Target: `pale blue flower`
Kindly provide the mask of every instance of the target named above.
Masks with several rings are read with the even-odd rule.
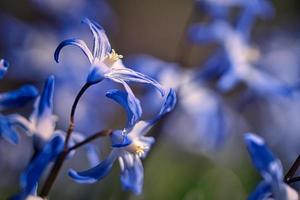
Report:
[[[283,170],[282,165],[279,159],[275,157],[273,153],[269,149],[266,145],[263,139],[256,135],[249,133],[245,134],[245,142],[254,165],[261,175],[264,180],[260,182],[254,192],[249,196],[248,200],[265,200],[269,199],[292,200],[296,200],[299,198],[297,192],[291,188],[291,187],[284,183],[283,178]]]
[[[96,166],[88,170],[80,172],[76,172],[75,170],[71,169],[69,174],[76,182],[83,183],[93,183],[102,179],[110,172],[115,161],[118,158],[121,169],[121,177],[120,177],[122,185],[125,190],[129,190],[136,194],[140,194],[142,191],[144,174],[143,171],[143,166],[140,158],[145,158],[152,145],[154,142],[154,138],[146,136],[147,133],[151,128],[160,118],[173,109],[176,103],[176,97],[175,92],[171,89],[168,95],[165,100],[165,102],[160,111],[158,116],[148,121],[141,121],[137,122],[134,126],[129,132],[125,133],[119,130],[112,133],[111,138],[112,146],[112,150],[106,159]],[[128,112],[128,108],[124,110]],[[131,113],[126,115],[131,116]]]
[[[55,130],[56,122],[56,117],[53,113],[53,102],[54,88],[55,80],[54,76],[50,76],[45,83],[43,90],[41,94],[37,100],[36,100],[33,112],[29,118],[29,120],[19,115],[11,116],[12,121],[13,120],[26,130],[27,133],[35,138],[35,144],[38,149],[42,148],[45,142],[52,138]]]
[[[37,90],[34,86],[30,85],[24,85],[18,89],[13,91],[2,93],[0,93],[0,112],[4,111],[8,109],[13,109],[18,108],[23,106],[30,101],[34,99],[35,99],[38,94]],[[10,114],[9,116],[5,116],[1,114],[0,115],[0,137],[1,137],[14,144],[17,144],[19,139],[18,135],[16,131],[16,125],[15,121],[11,119]],[[2,59],[1,61],[0,59],[0,78],[5,75],[8,65],[6,61]]]
[[[192,70],[186,70],[180,67],[179,63],[168,62],[152,56],[151,55],[134,55],[125,61],[143,73],[155,78],[157,80],[164,86],[174,88],[179,99],[177,108],[174,112],[163,125],[163,131],[170,136],[171,139],[187,150],[198,153],[214,151],[222,148],[229,134],[235,126],[237,115],[226,106],[218,94],[211,90],[209,88],[204,82],[208,76],[212,77],[216,72],[207,70],[204,72],[198,69]],[[151,90],[147,91],[145,94],[141,96],[141,100],[145,106],[142,113],[152,113],[160,109],[161,102],[157,101],[153,101],[154,92]],[[186,127],[190,127],[188,134],[181,134],[186,132]],[[209,68],[214,64],[212,61]]]
[[[190,31],[190,35],[193,40],[202,43],[202,42],[213,41],[218,42],[224,50],[227,61],[219,63],[222,68],[227,64],[225,71],[221,70],[222,74],[218,81],[218,88],[223,92],[229,91],[242,81],[252,90],[256,93],[262,95],[290,95],[292,91],[290,86],[287,84],[261,69],[256,68],[255,65],[261,55],[258,50],[250,46],[242,33],[232,28],[227,22],[219,20],[208,26],[197,24],[191,27]]]
[[[86,82],[91,85],[100,82],[105,79],[108,79],[123,85],[128,93],[131,93],[130,88],[127,84],[127,82],[133,82],[142,83],[153,86],[159,90],[162,95],[164,95],[164,91],[160,84],[156,81],[149,77],[145,75],[125,67],[122,62],[123,57],[115,52],[111,47],[108,39],[103,28],[99,25],[93,22],[88,19],[84,19],[83,22],[87,24],[92,32],[94,37],[93,51],[91,52],[84,41],[77,39],[72,39],[66,40],[60,43],[55,52],[54,56],[56,61],[58,62],[60,52],[62,48],[69,45],[73,45],[79,47],[87,57],[91,65],[87,78]]]

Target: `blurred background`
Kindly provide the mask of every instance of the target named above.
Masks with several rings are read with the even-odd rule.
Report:
[[[68,168],[85,169],[88,165],[84,152],[80,152],[71,160],[67,161],[51,194],[51,199],[165,199],[203,200],[210,199],[245,199],[261,178],[252,165],[243,141],[243,133],[251,131],[263,136],[274,153],[281,159],[284,169],[288,169],[300,152],[300,125],[299,121],[300,105],[298,94],[292,99],[286,97],[252,98],[246,103],[239,100],[244,94],[244,85],[224,94],[211,84],[189,83],[184,85],[175,111],[165,118],[149,133],[156,136],[156,143],[144,163],[145,172],[144,193],[139,197],[122,191],[119,179],[119,166],[115,165],[113,172],[101,182],[91,185],[81,185],[74,182],[67,175]],[[58,129],[66,130],[71,105],[78,90],[84,83],[89,65],[88,61],[78,48],[69,47],[64,49],[61,55],[60,63],[55,63],[53,56],[56,47],[63,39],[80,38],[86,41],[88,45],[92,46],[92,35],[81,21],[85,16],[100,23],[104,27],[114,49],[123,56],[127,66],[153,76],[166,85],[174,87],[189,73],[201,70],[209,58],[214,54],[219,44],[213,43],[200,45],[190,42],[186,37],[188,27],[197,22],[209,23],[211,18],[208,12],[196,6],[193,0],[124,0],[0,0],[0,57],[9,61],[10,69],[0,85],[1,92],[14,89],[25,83],[32,83],[41,89],[44,81],[49,74],[56,75],[55,112],[59,117]],[[296,83],[300,75],[300,2],[296,0],[272,1],[275,11],[274,16],[266,19],[258,18],[251,33],[250,43],[261,52],[256,65],[288,83]],[[106,128],[121,128],[125,122],[125,115],[119,107],[105,97],[105,92],[110,88],[119,86],[108,81],[92,87],[84,96],[79,105],[79,111],[76,117],[76,131],[91,134]],[[19,175],[28,163],[32,153],[32,139],[23,134],[19,145],[12,145],[0,139],[0,199],[5,199],[18,191]],[[154,101],[152,96],[158,98],[153,89],[138,85],[134,85],[135,90],[142,102],[145,119],[153,117],[161,102]],[[20,112],[26,116],[31,115],[32,103],[20,110],[11,110],[6,113]],[[102,157],[105,157],[106,141],[97,141]],[[236,5],[229,19],[234,19],[239,11]],[[143,62],[148,59],[152,62]]]

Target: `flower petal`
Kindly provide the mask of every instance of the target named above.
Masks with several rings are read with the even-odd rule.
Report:
[[[164,103],[159,113],[156,117],[151,120],[148,121],[149,125],[150,126],[151,126],[157,122],[159,120],[166,114],[172,111],[175,107],[177,100],[176,94],[174,90],[171,88],[170,88],[167,96],[164,101]]]
[[[253,163],[257,169],[264,178],[265,180],[270,182],[275,179],[275,181],[282,181],[283,177],[283,171],[281,163],[273,154],[270,150],[265,144],[264,140],[258,136],[251,133],[247,133],[244,137],[249,152],[252,159]]]
[[[161,116],[166,114],[172,111],[175,107],[177,100],[176,94],[174,90],[171,87],[169,91],[169,92],[160,111],[159,114],[160,116],[161,114]]]
[[[57,63],[59,62],[59,55],[63,47],[70,45],[73,45],[79,47],[87,57],[90,63],[94,62],[93,61],[93,56],[89,49],[84,41],[77,39],[69,39],[61,42],[56,49],[54,54],[54,58]]]
[[[87,18],[86,18],[82,21],[87,24],[92,32],[94,37],[93,56],[99,58],[104,58],[111,50],[111,46],[106,34],[105,33],[104,29],[98,24],[95,22],[93,22]]]
[[[141,161],[139,157],[131,154],[127,152],[120,157],[119,156],[119,160],[121,167],[121,175],[120,179],[123,187],[125,190],[129,190],[133,192],[133,193],[137,195],[141,194],[143,186],[144,172],[143,166]]]
[[[113,150],[106,159],[101,162],[101,163],[94,167],[85,171],[79,172],[74,171],[76,170],[70,169],[69,172],[69,176],[74,180],[79,183],[84,183],[89,184],[94,183],[97,181],[99,181],[109,174],[108,173],[111,171],[111,170],[114,163],[118,155],[116,150]]]
[[[0,79],[2,79],[6,73],[9,67],[9,64],[6,60],[2,59],[0,61]]]
[[[106,77],[113,80],[113,81],[121,83],[124,82],[134,82],[139,83],[148,84],[155,87],[161,94],[163,97],[165,93],[165,91],[161,84],[159,83],[155,80],[141,73],[135,71],[128,68],[116,68],[118,69],[114,69],[110,72],[106,74]]]
[[[25,85],[20,88],[16,90],[10,92],[2,93],[0,95],[0,111],[2,111],[6,109],[16,108],[20,107],[37,97],[38,93],[37,89],[34,86],[30,85]]]
[[[142,109],[140,103],[140,101],[132,94],[134,93],[130,93],[123,91],[115,89],[113,90],[109,90],[106,94],[107,97],[112,99],[118,103],[123,107],[127,114],[127,126],[125,126],[129,129],[134,126],[134,125],[140,118],[142,114]]]
[[[58,156],[60,152],[62,152],[64,144],[64,140],[61,136],[57,135],[52,138],[37,155],[29,164],[23,173],[22,173],[20,181],[22,191],[21,191],[20,195],[26,198],[26,197],[31,194],[42,175],[42,174],[51,162]]]
[[[35,103],[34,111],[33,112],[30,118],[30,120],[33,124],[35,127],[35,134],[40,137],[46,141],[50,138],[51,138],[54,132],[56,119],[54,115],[53,114],[53,101],[54,89],[55,81],[54,76],[49,76],[45,84],[42,92],[40,97],[39,97]]]

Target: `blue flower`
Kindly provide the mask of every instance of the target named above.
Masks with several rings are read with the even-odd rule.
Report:
[[[0,79],[2,79],[6,73],[9,67],[9,64],[6,60],[2,59],[0,61]]]
[[[245,141],[250,155],[252,159],[253,163],[256,168],[260,173],[264,180],[260,182],[253,193],[249,196],[249,200],[266,200],[271,198],[278,199],[294,200],[298,199],[298,195],[296,191],[283,182],[283,172],[282,165],[279,159],[275,157],[269,148],[265,144],[264,140],[258,136],[250,133],[246,133],[245,136]]]
[[[0,111],[3,111],[9,109],[13,109],[18,108],[23,106],[27,103],[35,98],[38,94],[37,90],[34,86],[30,85],[25,85],[20,88],[16,90],[0,94]],[[9,116],[5,116],[1,114],[0,115],[0,136],[10,142],[14,144],[17,144],[19,139],[18,135],[15,129],[16,124],[14,120],[13,121],[9,114]],[[4,76],[8,67],[8,64],[4,59],[0,60],[0,79]]]
[[[184,70],[177,63],[167,62],[152,56],[143,54],[130,57],[130,58],[125,61],[141,71],[141,72],[153,77],[165,86],[171,87],[177,90],[177,94],[180,99],[178,106],[174,114],[169,117],[163,128],[166,134],[170,134],[172,139],[178,142],[180,146],[185,148],[190,151],[195,152],[211,152],[221,148],[225,142],[228,135],[231,131],[231,122],[236,121],[235,117],[224,104],[221,98],[211,90],[207,86],[204,82],[206,78],[214,76],[216,73],[215,68],[220,69],[219,60],[221,56],[219,56],[210,62],[208,69],[203,71],[198,69],[194,70]],[[149,109],[151,114],[162,106],[160,101],[153,101],[153,90],[149,90],[146,94],[141,97],[142,102],[146,105],[142,112],[146,114]],[[187,126],[189,127],[189,134],[182,134]],[[217,66],[213,67],[217,60]]]
[[[23,106],[30,101],[34,99],[38,96],[38,92],[36,88],[32,85],[26,85],[22,86],[18,89],[13,91],[2,93],[0,93],[0,111],[2,111],[8,109],[13,109],[18,108]]]
[[[214,41],[220,43],[224,51],[226,58],[226,62],[220,62],[225,60],[224,59],[220,61],[219,66],[224,69],[224,63],[227,65],[225,70],[216,70],[216,72],[222,72],[221,76],[218,81],[218,87],[221,91],[225,92],[233,89],[236,85],[242,81],[252,90],[259,95],[292,95],[292,87],[261,69],[256,68],[254,65],[260,57],[259,51],[251,46],[250,46],[242,33],[232,28],[227,22],[219,20],[209,26],[205,26],[201,24],[197,24],[191,27],[190,32],[190,36],[193,41],[200,42]]]
[[[36,140],[35,145],[39,150],[43,145],[46,142],[53,136],[55,129],[56,122],[56,118],[53,114],[53,99],[55,79],[54,76],[49,76],[45,84],[42,92],[38,99],[36,100],[33,112],[28,120],[20,115],[12,116],[11,119],[13,120],[26,130],[28,134],[34,136]]]
[[[36,156],[29,164],[23,173],[22,173],[20,181],[21,191],[18,195],[12,198],[14,200],[25,200],[29,197],[33,195],[36,190],[36,188],[41,177],[43,173],[52,161],[56,159],[58,155],[62,152],[64,145],[64,139],[59,135],[55,135],[52,139],[47,142],[41,150]],[[34,197],[37,198],[39,197]]]
[[[145,158],[152,145],[154,142],[154,138],[146,136],[147,133],[151,128],[160,118],[173,109],[176,103],[176,97],[175,92],[171,89],[168,94],[158,116],[148,121],[141,121],[137,122],[134,126],[129,132],[124,134],[124,131],[114,131],[111,136],[112,148],[111,152],[106,159],[96,166],[90,169],[81,172],[77,172],[72,169],[69,171],[69,175],[77,182],[82,183],[93,183],[102,179],[110,172],[115,161],[118,158],[121,169],[121,177],[120,177],[122,185],[125,190],[129,190],[138,195],[142,192],[143,182],[143,176],[144,176],[142,163],[140,158]],[[131,113],[126,115],[131,116]],[[128,112],[129,109],[125,110]]]
[[[93,22],[86,18],[82,21],[87,24],[92,32],[94,37],[93,54],[89,49],[84,41],[77,39],[69,39],[64,41],[60,43],[55,52],[54,57],[57,63],[58,61],[60,52],[62,48],[69,45],[73,45],[79,47],[84,53],[87,57],[91,65],[87,78],[87,84],[95,84],[105,79],[109,79],[115,82],[122,84],[125,88],[128,93],[131,93],[130,88],[127,84],[127,82],[134,82],[148,84],[153,86],[159,90],[162,95],[164,94],[164,90],[158,82],[149,77],[145,75],[125,67],[122,62],[123,56],[119,55],[112,49],[108,39],[103,28],[99,25]]]

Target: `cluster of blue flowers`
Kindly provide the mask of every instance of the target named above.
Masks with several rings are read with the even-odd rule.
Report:
[[[74,180],[80,183],[93,183],[100,180],[110,172],[115,161],[118,159],[121,167],[121,183],[125,190],[129,190],[136,194],[141,194],[143,185],[143,168],[141,159],[145,158],[155,140],[154,138],[146,135],[153,126],[158,121],[166,114],[174,109],[176,102],[176,94],[172,88],[165,89],[155,80],[143,74],[130,69],[124,66],[121,60],[122,56],[117,54],[111,47],[103,28],[95,22],[85,19],[84,21],[89,27],[94,37],[93,53],[91,53],[87,46],[82,40],[76,39],[65,40],[57,47],[54,56],[57,63],[59,54],[62,48],[67,45],[74,45],[79,47],[85,54],[88,58],[91,64],[90,70],[87,76],[86,87],[93,85],[100,82],[104,79],[109,79],[123,85],[126,90],[112,89],[106,92],[106,96],[122,106],[127,114],[127,122],[123,129],[110,132],[109,135],[111,142],[111,153],[103,160],[95,166],[85,171],[80,172],[70,169],[69,174]],[[53,103],[55,78],[52,74],[47,80],[41,93],[37,98],[38,92],[33,86],[25,86],[18,90],[9,93],[1,94],[1,108],[19,107],[36,98],[34,109],[29,119],[17,114],[13,114],[8,116],[1,116],[1,136],[13,143],[18,143],[18,136],[16,129],[20,130],[33,138],[33,146],[35,151],[30,162],[22,174],[20,180],[21,191],[11,199],[28,199],[39,198],[37,194],[40,178],[52,162],[57,162],[64,151],[69,152],[74,147],[85,140],[83,134],[70,132],[67,134],[63,131],[56,129],[56,124],[57,118],[53,113]],[[154,118],[147,120],[141,120],[142,110],[140,102],[136,97],[127,82],[134,82],[154,86],[164,98],[164,101],[159,112]],[[8,67],[7,61],[1,60],[1,74],[3,77]],[[93,151],[86,151],[90,154]],[[70,136],[70,140],[66,139]]]
[[[0,137],[12,144],[19,144],[19,134],[25,134],[32,138],[34,151],[31,159],[21,175],[19,193],[11,197],[12,200],[39,200],[47,198],[58,173],[65,160],[72,159],[78,148],[84,145],[91,168],[82,171],[74,166],[67,173],[77,183],[90,184],[100,181],[111,172],[115,162],[120,162],[120,179],[123,189],[138,195],[143,192],[144,172],[142,161],[147,155],[160,133],[150,133],[151,128],[169,112],[174,111],[160,128],[165,130],[157,130],[172,135],[170,138],[189,151],[209,154],[222,148],[232,132],[247,128],[249,123],[242,115],[240,107],[245,108],[254,98],[265,99],[292,99],[299,88],[299,81],[287,82],[258,66],[263,53],[251,43],[251,31],[257,18],[267,19],[274,15],[274,8],[269,0],[195,0],[196,11],[203,11],[211,17],[207,23],[188,24],[186,32],[187,45],[217,44],[216,52],[202,65],[190,68],[180,59],[170,63],[150,55],[137,55],[125,59],[112,48],[103,26],[87,18],[81,21],[89,28],[93,36],[93,47],[89,48],[87,42],[76,38],[64,40],[58,44],[54,53],[54,59],[59,66],[55,75],[48,76],[41,93],[33,85],[25,85],[14,91],[0,94],[0,111],[19,108],[35,99],[33,111],[29,117],[19,114],[0,114]],[[285,178],[281,161],[269,150],[262,137],[248,133],[243,137],[254,165],[263,178],[253,193],[249,195],[249,200],[294,200],[299,199],[298,193],[290,185],[294,174]],[[103,114],[97,125],[90,119],[99,119],[93,104],[100,104],[98,91],[94,91],[92,98],[80,99],[86,90],[96,88],[98,84],[106,85],[105,80],[109,82],[104,90],[106,97],[120,105],[126,113],[127,120],[121,129],[112,130],[106,129],[92,135],[85,134],[91,129],[106,126],[104,118],[114,112],[105,105],[101,109],[109,114]],[[73,30],[77,30],[76,19],[73,12],[68,12],[65,19],[58,18],[57,21],[69,21],[69,26],[57,34],[58,38],[49,37],[48,43],[53,43]],[[100,161],[96,146],[90,142],[99,137],[109,137],[110,147],[107,157]],[[32,2],[49,11],[47,16],[62,11],[63,6],[69,4],[68,0],[58,1],[53,4],[32,0]],[[73,102],[68,131],[59,130],[59,117],[65,115],[65,105],[70,103],[69,99]],[[67,53],[66,46],[74,46],[80,49],[87,59],[90,70],[86,70],[86,63],[73,54],[61,55],[63,51]],[[129,83],[136,83],[152,87],[139,99]],[[85,15],[92,9],[81,0],[71,8],[81,15]],[[41,49],[34,48],[22,55],[39,63],[44,62],[43,58],[36,58],[35,53]],[[9,67],[8,61],[0,59],[0,80],[4,77]],[[29,30],[31,37],[44,35],[26,25],[22,30]],[[111,15],[111,10],[105,0],[100,0],[101,7]],[[226,97],[234,93],[234,100],[238,105],[228,105]],[[237,19],[231,20],[232,8],[239,8]],[[79,85],[83,85],[77,96],[73,97],[73,92]],[[142,119],[142,113],[155,115],[148,119]],[[66,100],[55,105],[55,96],[60,100],[67,96]],[[77,105],[85,108],[83,113],[76,112]],[[148,105],[144,110],[140,104],[144,102]],[[73,66],[64,68],[59,65],[65,64]],[[59,113],[54,114],[55,107],[64,109],[57,109]],[[124,89],[114,89],[120,84]],[[56,79],[59,87],[54,88]],[[14,52],[17,58],[21,52]],[[77,78],[83,74],[85,79]],[[75,114],[79,123],[75,123]],[[65,95],[70,88],[70,95]],[[248,124],[243,127],[239,124]],[[179,100],[175,110],[178,96]],[[41,181],[44,175],[45,181]]]

